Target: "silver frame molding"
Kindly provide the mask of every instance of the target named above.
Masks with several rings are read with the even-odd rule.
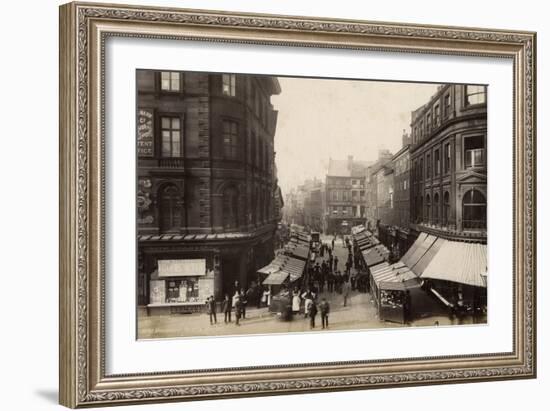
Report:
[[[84,3],[70,3],[60,7],[60,345],[60,403],[69,407],[100,406],[132,403],[206,399],[434,384],[529,378],[536,377],[536,112],[536,33],[529,32],[298,17]],[[276,45],[387,51],[409,53],[485,56],[512,59],[514,66],[514,311],[514,348],[512,352],[476,355],[310,364],[301,364],[132,375],[106,375],[104,364],[104,234],[104,41],[111,36],[118,36]]]

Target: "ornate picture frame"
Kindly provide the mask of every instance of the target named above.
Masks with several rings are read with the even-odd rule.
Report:
[[[536,33],[530,32],[324,19],[298,17],[84,3],[70,3],[60,7],[60,350],[60,403],[70,408],[149,402],[193,400],[298,393],[528,378],[536,378]],[[190,372],[147,373],[131,375],[107,375],[105,369],[105,143],[105,41],[111,37],[135,37],[148,39],[198,40],[212,42],[366,50],[460,56],[497,57],[513,61],[514,79],[513,139],[514,295],[513,348],[511,352],[439,357],[317,363],[201,370]]]

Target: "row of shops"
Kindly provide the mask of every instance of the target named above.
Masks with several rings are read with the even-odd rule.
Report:
[[[404,323],[410,316],[415,314],[415,303],[426,297],[426,292],[430,293],[454,314],[461,315],[485,315],[487,303],[487,256],[486,244],[470,242],[453,241],[425,233],[421,233],[413,244],[398,262],[393,263],[389,261],[390,252],[371,232],[365,229],[356,229],[353,235],[355,247],[361,251],[363,268],[367,271],[372,295],[377,307],[379,319]]]

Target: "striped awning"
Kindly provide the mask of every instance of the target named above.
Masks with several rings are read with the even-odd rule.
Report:
[[[265,285],[279,285],[283,283],[287,278],[289,275],[287,272],[283,271],[277,271],[272,273],[264,280],[262,284]]]
[[[486,244],[460,242],[446,240],[440,247],[435,255],[423,270],[419,273],[422,278],[428,278],[455,282],[480,287],[486,287],[487,267],[487,248]]]
[[[404,287],[407,288],[416,287],[420,285],[420,281],[414,272],[401,262],[396,263],[391,265],[387,263],[379,264],[371,270],[371,274],[374,280],[377,284],[383,285],[387,283],[403,283]]]
[[[381,263],[387,260],[389,256],[389,250],[383,245],[381,244],[374,247],[368,249],[362,252],[363,257],[367,267],[371,267]]]

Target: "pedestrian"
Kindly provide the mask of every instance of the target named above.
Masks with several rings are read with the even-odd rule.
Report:
[[[240,297],[241,305],[242,318],[245,319],[246,317],[246,307],[248,302],[246,293],[244,289],[241,289]]]
[[[323,298],[321,302],[319,307],[321,315],[322,323],[322,327],[323,329],[327,328],[328,329],[329,322],[328,321],[328,317],[330,310],[330,306],[326,298]]]
[[[236,325],[239,326],[240,326],[240,321],[242,313],[242,303],[240,297],[241,296],[237,296],[235,300],[235,313]]]
[[[346,307],[347,305],[347,301],[349,296],[350,290],[350,285],[349,281],[345,281],[342,286],[343,302],[343,306]]]
[[[265,304],[266,308],[270,306],[271,298],[271,294],[269,286],[266,286],[263,292],[262,297],[262,303]]]
[[[300,293],[297,287],[295,287],[293,292],[292,299],[292,312],[295,314],[299,312],[300,310],[300,306],[301,302]]]
[[[335,245],[335,238],[334,236],[331,242],[331,246],[333,252]]]
[[[209,314],[210,324],[212,325],[217,322],[216,313],[216,303],[214,298],[212,294],[206,301],[207,314],[208,313]]]
[[[317,312],[317,306],[315,302],[313,300],[310,305],[309,312],[310,323],[310,327],[311,329],[315,328],[315,319]]]
[[[327,275],[327,287],[329,292],[332,293],[334,290],[334,276],[332,272],[329,272]]]
[[[334,260],[333,264],[334,262],[333,271],[337,272],[335,271],[337,271],[338,263],[338,256],[336,256],[335,255]]]
[[[311,306],[313,303],[313,295],[310,289],[309,289],[301,295],[301,298],[304,299],[304,317],[308,317]]]
[[[235,309],[236,309],[236,302],[238,298],[239,300],[240,295],[238,290],[236,290],[232,298],[232,308]]]
[[[232,302],[231,301],[228,294],[226,294],[222,304],[222,310],[224,314],[224,323],[231,323]]]

